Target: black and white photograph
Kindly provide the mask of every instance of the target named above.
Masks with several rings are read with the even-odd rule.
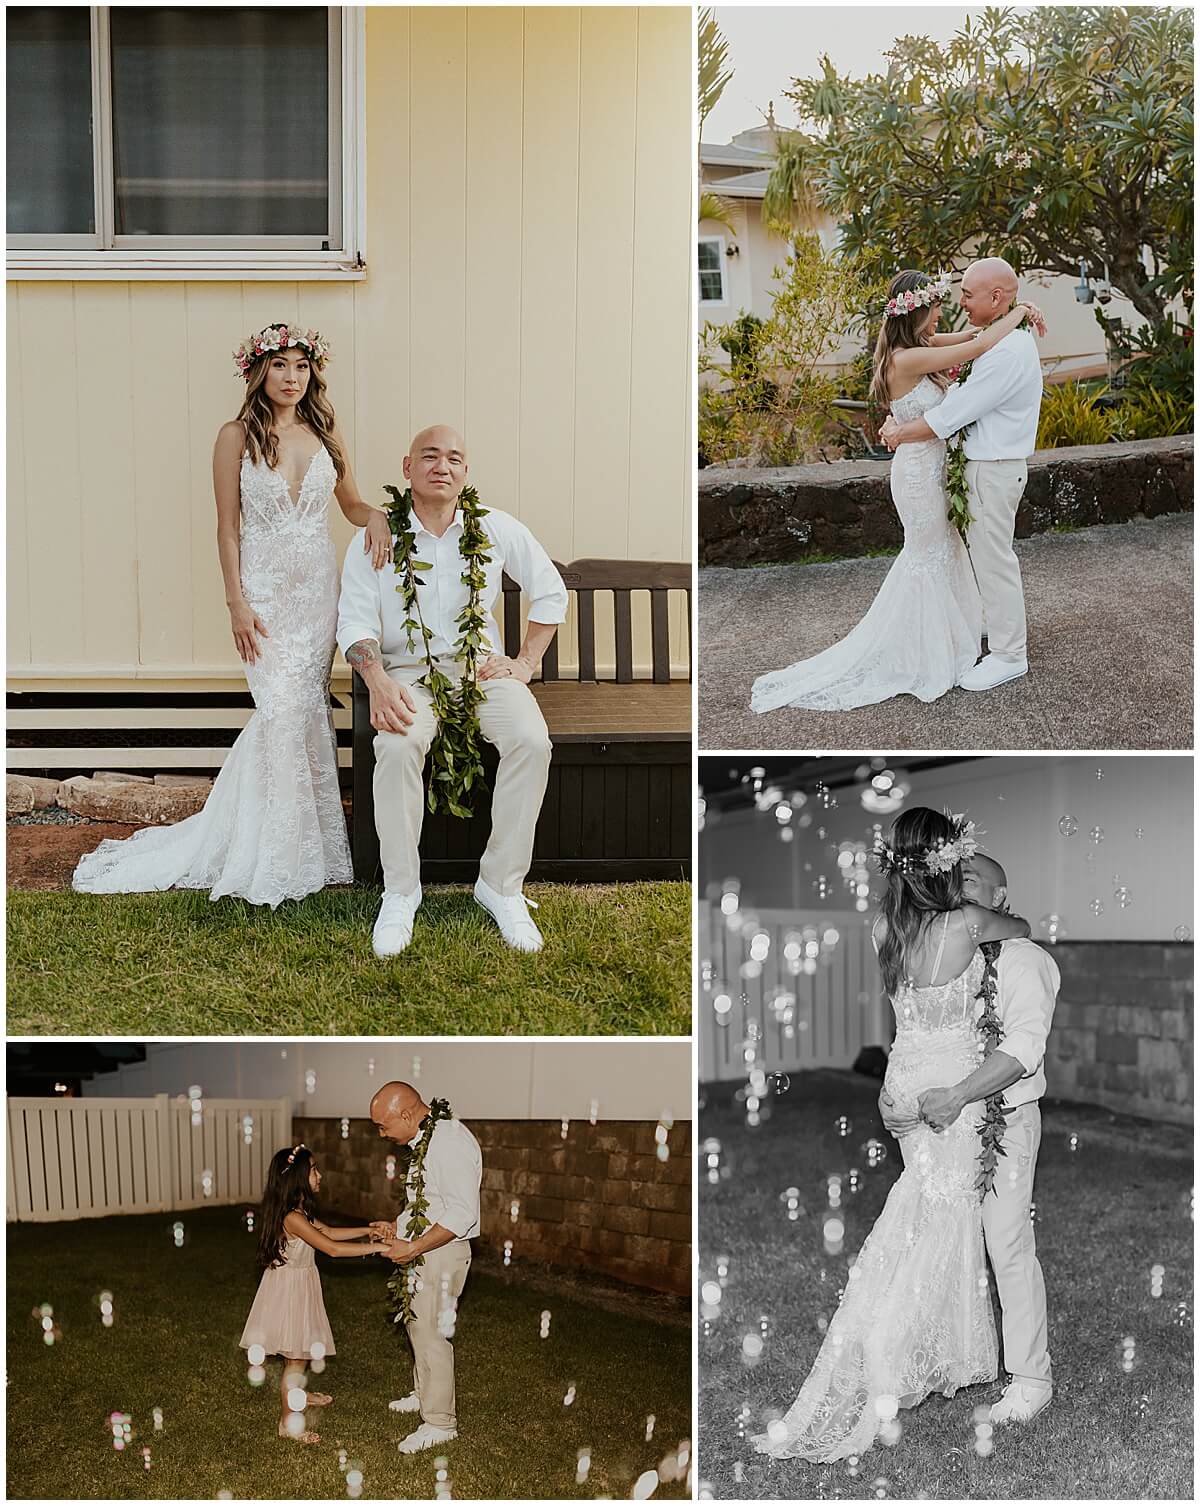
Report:
[[[1135,757],[719,757],[701,758],[699,929],[699,1492],[706,1499],[1179,1499],[1191,1494],[1193,1254],[1192,759]]]

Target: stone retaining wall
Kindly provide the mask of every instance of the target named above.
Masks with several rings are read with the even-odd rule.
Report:
[[[512,1240],[512,1260],[531,1259],[555,1265],[591,1268],[634,1285],[675,1294],[691,1290],[691,1124],[678,1122],[669,1130],[666,1160],[657,1159],[654,1122],[570,1121],[564,1140],[561,1121],[489,1120],[465,1120],[481,1144],[484,1165],[481,1199],[481,1242],[502,1255],[505,1240]],[[292,1132],[318,1155],[327,1183],[323,1198],[331,1210],[354,1217],[381,1217],[397,1206],[397,1186],[386,1177],[386,1158],[394,1149],[367,1119],[350,1119],[345,1139],[338,1119],[297,1117]],[[516,1220],[511,1216],[514,1200],[519,1204]]]
[[[1187,943],[1059,942],[1052,951],[1063,978],[1045,1062],[1049,1096],[1085,1102],[1154,1119],[1189,1124],[1193,1122],[1193,946]]]
[[[889,491],[890,460],[774,468],[712,467],[699,472],[699,564],[738,566],[798,560],[812,554],[849,558],[902,545],[902,532]],[[1030,458],[1028,486],[1016,519],[1018,538],[1060,527],[1115,523],[1193,509],[1193,434],[1134,442],[1041,451]]]

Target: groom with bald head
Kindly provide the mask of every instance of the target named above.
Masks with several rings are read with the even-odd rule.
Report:
[[[405,1266],[421,1256],[417,1289],[412,1300],[412,1316],[406,1327],[414,1358],[414,1387],[410,1394],[390,1404],[392,1411],[420,1413],[420,1425],[397,1445],[401,1452],[414,1453],[442,1444],[457,1436],[453,1335],[458,1301],[472,1261],[470,1240],[479,1234],[482,1155],[476,1138],[459,1119],[448,1117],[435,1122],[422,1169],[429,1227],[413,1241],[400,1235],[409,1222],[407,1210],[394,1222],[372,1223],[375,1237],[392,1241],[389,1253],[393,1261]],[[377,1091],[370,1103],[370,1116],[381,1137],[415,1149],[431,1109],[411,1084],[391,1080]],[[406,1187],[410,1187],[416,1168],[410,1165]]]
[[[536,824],[545,794],[552,751],[546,722],[528,685],[567,610],[568,598],[559,570],[529,529],[516,518],[490,506],[480,520],[490,550],[479,602],[485,620],[477,679],[486,691],[478,712],[481,735],[498,749],[499,764],[492,800],[492,827],[475,886],[475,899],[495,920],[505,941],[516,950],[534,952],[544,944],[521,889],[532,860]],[[352,545],[344,560],[337,630],[337,645],[368,688],[375,739],[374,805],[385,891],[373,931],[373,949],[381,959],[397,955],[409,945],[422,896],[418,850],[425,806],[423,773],[426,757],[438,729],[431,691],[419,682],[428,673],[421,633],[409,634],[407,612],[392,565],[375,570],[370,555]],[[461,617],[471,599],[461,547],[465,529],[458,503],[469,473],[465,440],[452,426],[435,423],[414,436],[402,467],[412,495],[413,556],[420,569],[420,606],[434,665],[456,683],[465,671],[458,655]],[[506,657],[495,614],[506,570],[529,598],[528,628],[517,656]]]
[[[889,417],[880,434],[893,451],[899,444],[948,438],[964,428],[967,485],[972,521],[966,542],[982,599],[989,653],[958,680],[963,689],[986,691],[1027,674],[1026,616],[1020,568],[1013,547],[1016,514],[1027,481],[1027,459],[1035,450],[1042,391],[1041,366],[1033,336],[1028,329],[1015,329],[972,363],[965,383],[950,387],[942,401],[917,418],[901,424]],[[1018,284],[1014,270],[1004,259],[992,257],[974,262],[964,271],[959,298],[972,326],[984,328],[1008,312],[1017,298]]]

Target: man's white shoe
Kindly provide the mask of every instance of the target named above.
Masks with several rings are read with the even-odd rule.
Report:
[[[987,691],[1029,673],[1027,660],[1013,661],[1000,658],[994,654],[990,653],[971,669],[964,673],[958,683],[961,688],[973,691]]]
[[[411,941],[415,914],[422,901],[422,892],[419,884],[410,894],[403,895],[385,891],[373,930],[372,942],[375,955],[383,960],[404,951]]]
[[[397,1445],[399,1451],[403,1453],[416,1453],[454,1439],[458,1436],[456,1429],[444,1429],[423,1422],[416,1430]]]
[[[404,1397],[390,1401],[388,1405],[390,1410],[398,1412],[417,1412],[421,1409],[419,1397],[415,1391]]]
[[[507,944],[520,951],[537,952],[543,948],[543,937],[528,911],[528,905],[538,909],[537,904],[520,893],[510,896],[502,896],[479,878],[474,891],[476,901],[493,916]]]
[[[1011,1422],[1029,1422],[1050,1403],[1053,1393],[1051,1386],[1040,1387],[1026,1385],[1014,1379],[1005,1390],[1000,1400],[991,1407],[990,1419],[993,1425]]]

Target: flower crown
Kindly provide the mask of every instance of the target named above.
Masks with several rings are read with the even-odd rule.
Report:
[[[301,1143],[292,1148],[287,1157],[286,1165],[290,1167],[293,1163],[298,1153],[302,1150],[308,1149],[302,1141]]]
[[[884,309],[885,317],[900,317],[908,314],[921,307],[929,307],[932,303],[945,301],[951,293],[951,276],[949,272],[939,272],[937,278],[928,282],[925,286],[898,294],[886,303]]]
[[[978,849],[977,830],[974,821],[968,821],[963,814],[953,815],[947,813],[953,829],[953,836],[919,856],[899,854],[885,842],[881,834],[876,836],[874,851],[882,873],[894,871],[906,876],[922,868],[932,874],[947,873],[967,858],[974,856]]]
[[[331,348],[329,343],[318,331],[285,324],[267,326],[258,333],[248,337],[234,350],[233,357],[239,373],[246,381],[255,362],[263,356],[296,347],[306,350],[313,365],[321,371],[329,359]]]

